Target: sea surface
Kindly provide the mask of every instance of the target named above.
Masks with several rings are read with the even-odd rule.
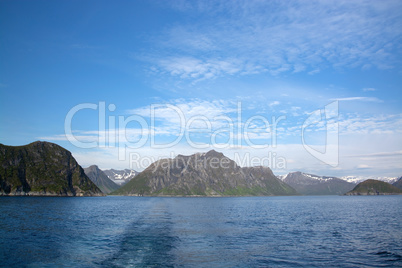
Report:
[[[5,267],[402,267],[402,196],[328,196],[262,197],[192,198],[126,197],[109,196],[72,198],[52,197],[0,197],[0,266]]]

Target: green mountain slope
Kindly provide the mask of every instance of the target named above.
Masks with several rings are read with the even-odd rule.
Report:
[[[22,195],[51,196],[84,196],[103,195],[99,188],[86,176],[83,169],[78,164],[69,151],[55,144],[46,142],[35,142],[24,146],[7,146],[0,143],[0,195]]]
[[[85,169],[84,167],[84,170],[85,174],[90,178],[92,182],[96,184],[103,193],[107,194],[118,189],[120,186],[115,183],[111,180],[110,180],[106,174],[95,165],[93,165]]]
[[[222,154],[212,150],[207,153],[200,153],[189,156],[180,155],[173,159],[166,159],[160,160],[152,164],[145,170],[112,194],[121,195],[140,195],[163,196],[245,196],[296,195],[297,193],[293,188],[276,178],[270,169],[266,167],[257,167],[241,168],[233,161]]]
[[[351,191],[345,194],[348,195],[385,195],[398,194],[402,194],[402,190],[388,183],[381,181],[370,179],[360,183]]]

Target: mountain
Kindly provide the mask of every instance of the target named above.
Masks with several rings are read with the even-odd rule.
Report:
[[[155,162],[125,185],[111,194],[122,195],[182,196],[244,196],[297,195],[296,191],[285,183],[276,178],[268,167],[255,167],[241,168],[233,161],[222,154],[212,150],[206,153],[199,153],[189,156],[178,155],[175,159],[163,159]]]
[[[347,182],[343,180],[338,178],[332,177],[319,176],[300,172],[293,172],[281,177],[280,177],[283,181],[295,189],[299,193],[305,195],[341,195],[346,193],[354,188],[355,184]]]
[[[402,189],[402,177],[399,177],[397,181],[392,184],[394,186],[400,189]]]
[[[106,194],[118,189],[120,186],[115,183],[106,176],[106,174],[95,165],[91,165],[93,166],[91,166],[87,168],[84,168],[85,175],[86,174],[92,182],[96,184],[101,191]]]
[[[111,169],[109,170],[103,170],[103,171],[107,176],[108,178],[114,182],[119,185],[124,185],[137,175],[140,173],[138,172],[130,169],[118,170]]]
[[[0,195],[24,195],[47,196],[98,196],[103,195],[100,189],[85,175],[84,171],[74,158],[69,151],[53,143],[43,142],[38,141],[24,146],[7,146],[0,143]]]
[[[391,184],[397,181],[399,179],[396,177],[383,177],[365,176],[344,176],[339,178],[346,181],[357,184],[366,180],[370,179],[382,181],[386,182]]]
[[[402,194],[402,190],[388,183],[382,181],[374,180],[370,179],[360,183],[351,191],[345,194],[348,195],[385,195],[398,194]]]

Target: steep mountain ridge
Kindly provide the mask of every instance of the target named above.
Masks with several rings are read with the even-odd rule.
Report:
[[[194,196],[207,196],[268,195],[297,195],[296,191],[285,183],[276,178],[268,167],[257,167],[241,168],[232,160],[226,157],[221,153],[212,150],[206,153],[199,153],[188,156],[179,155],[173,159],[162,159],[155,162],[125,185],[111,194],[129,195]]]
[[[25,195],[48,196],[93,196],[103,195],[100,189],[85,175],[84,171],[74,158],[70,152],[56,144],[38,141],[27,145],[21,146],[7,146],[0,143],[0,195]]]
[[[394,186],[400,189],[402,189],[402,176],[400,177],[399,177],[397,181],[392,184]]]
[[[90,178],[92,182],[96,184],[103,193],[107,194],[118,189],[120,186],[115,183],[106,176],[106,174],[95,165],[92,165],[92,166],[85,168],[84,169],[85,174]]]

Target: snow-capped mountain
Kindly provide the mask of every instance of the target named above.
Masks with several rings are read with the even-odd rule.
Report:
[[[345,181],[357,184],[366,180],[370,179],[382,181],[392,184],[396,182],[398,179],[398,177],[378,177],[370,176],[366,177],[360,176],[344,176],[339,179],[345,180]]]
[[[296,174],[308,178],[320,181],[326,181],[334,179],[340,179],[336,177],[319,176],[317,175],[300,172],[290,172],[290,173],[283,175],[278,175],[277,177],[281,180],[283,181],[284,180],[290,176],[295,176]]]
[[[107,176],[108,178],[114,182],[119,185],[123,185],[130,181],[130,180],[136,176],[139,172],[138,172],[134,170],[127,169],[121,170],[117,170],[111,169],[109,170],[103,170],[103,171]]]
[[[357,184],[366,180],[371,179],[382,181],[392,184],[396,182],[397,181],[399,177],[385,177],[365,176],[344,176],[338,178],[347,182]],[[299,172],[304,176],[313,179],[321,181],[329,180],[330,179],[336,178],[338,177],[333,177],[321,176]],[[277,177],[282,181],[286,179],[289,174],[292,174],[297,172],[293,172],[283,175],[278,175]]]
[[[298,193],[305,195],[338,195],[343,194],[353,189],[355,185],[353,184],[335,177],[331,177],[321,176],[299,172],[292,172],[285,175],[279,176],[277,177],[294,188]]]

